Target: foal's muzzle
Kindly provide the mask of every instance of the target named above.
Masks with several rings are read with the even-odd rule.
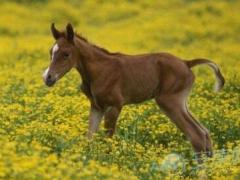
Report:
[[[48,75],[47,76],[45,80],[45,84],[50,87],[54,85],[56,81],[55,77],[54,79],[50,74]]]

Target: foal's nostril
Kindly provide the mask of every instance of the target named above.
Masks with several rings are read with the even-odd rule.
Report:
[[[50,73],[47,77],[47,80],[51,80],[51,76]]]

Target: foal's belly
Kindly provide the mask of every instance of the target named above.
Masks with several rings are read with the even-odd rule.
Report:
[[[151,99],[155,97],[153,94],[145,94],[147,95],[139,94],[141,95],[132,96],[128,96],[124,97],[124,104],[135,104],[143,102]]]
[[[129,73],[131,74],[127,77],[129,78],[125,78],[123,83],[122,90],[124,98],[125,104],[138,103],[142,102],[146,100],[154,98],[158,90],[159,84],[159,79],[157,73],[153,72],[155,71],[153,70],[149,72],[143,72],[145,73],[139,72]]]

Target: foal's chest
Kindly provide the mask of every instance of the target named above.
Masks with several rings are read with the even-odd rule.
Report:
[[[90,85],[83,83],[80,87],[82,91],[87,97],[90,101],[92,105],[93,105],[97,108],[101,108],[100,105],[100,104],[97,99],[95,94],[92,90]]]

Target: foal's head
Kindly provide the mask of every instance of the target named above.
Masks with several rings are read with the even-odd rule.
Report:
[[[71,24],[66,25],[66,30],[62,32],[58,31],[55,27],[53,23],[51,26],[51,31],[53,36],[56,41],[53,46],[50,50],[50,57],[51,61],[49,66],[45,71],[43,75],[43,77],[44,81],[47,86],[52,86],[58,80],[74,67],[76,66],[77,62],[78,53],[77,48],[74,44],[74,33],[73,28]]]

